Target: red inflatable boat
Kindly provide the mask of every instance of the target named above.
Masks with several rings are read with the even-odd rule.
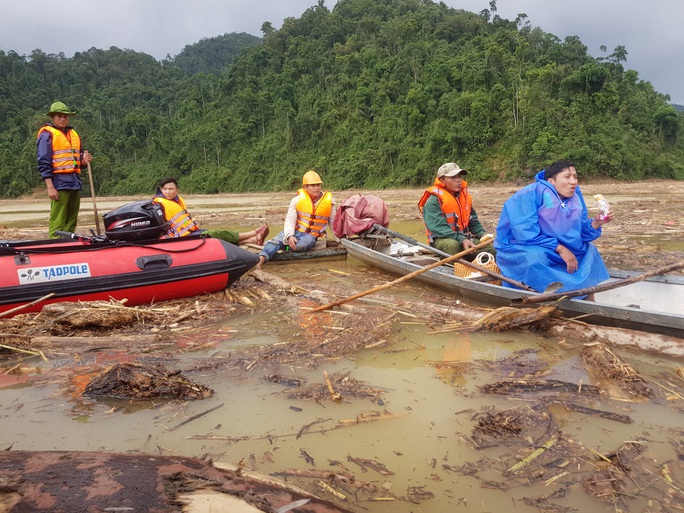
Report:
[[[172,239],[137,241],[110,240],[96,237],[79,240],[58,239],[39,241],[0,242],[0,314],[52,294],[51,298],[16,313],[39,311],[44,304],[63,301],[120,300],[127,299],[126,304],[131,306],[219,291],[225,289],[258,263],[257,255],[221,240],[197,236]]]

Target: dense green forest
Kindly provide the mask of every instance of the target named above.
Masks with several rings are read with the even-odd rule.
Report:
[[[99,195],[149,194],[159,177],[175,175],[186,192],[203,193],[293,189],[306,169],[317,168],[330,188],[378,188],[429,184],[438,165],[450,159],[473,171],[470,179],[480,181],[528,177],[555,158],[575,160],[582,175],[634,180],[652,177],[684,179],[684,116],[634,70],[624,70],[628,50],[621,46],[594,59],[576,36],[563,40],[531,25],[524,14],[512,21],[497,16],[495,0],[480,14],[458,10],[427,0],[340,0],[331,11],[321,0],[297,18],[287,18],[278,31],[265,21],[262,38],[238,33],[203,40],[162,61],[132,50],[90,48],[69,58],[36,50],[28,56],[0,50],[0,196],[22,196],[41,184],[35,161],[35,135],[51,102],[60,100],[79,112],[71,121],[94,156],[95,187]]]

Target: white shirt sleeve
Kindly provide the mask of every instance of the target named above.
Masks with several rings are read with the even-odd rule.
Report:
[[[337,241],[339,242],[339,239],[334,235],[333,226],[337,208],[335,203],[334,198],[331,198],[332,203],[330,216],[327,228],[329,228],[330,233],[332,237],[333,238]]]
[[[291,201],[287,212],[284,224],[284,242],[286,243],[287,239],[295,233],[295,228],[296,224],[297,216],[296,206],[299,200],[299,196],[295,196]]]

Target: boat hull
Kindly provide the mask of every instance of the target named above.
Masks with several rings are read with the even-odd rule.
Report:
[[[568,299],[558,301],[557,306],[567,318],[579,317],[584,322],[663,334],[684,339],[684,276],[668,276],[656,277],[610,291],[597,293],[595,301]],[[453,267],[441,266],[417,275],[414,279],[470,301],[491,306],[512,306],[512,300],[538,295],[532,292],[496,285],[488,282],[462,278],[454,275]],[[349,256],[394,274],[405,275],[423,268],[406,257],[399,258],[389,255],[389,243],[387,238],[372,239],[345,239],[341,242],[347,249]],[[613,271],[614,279],[625,278],[634,273],[623,271]]]
[[[20,311],[24,313],[40,310],[45,304],[63,301],[84,301],[116,299],[132,306],[220,291],[231,285],[258,262],[256,255],[221,240],[201,237],[135,242],[110,242],[90,243],[54,241],[32,241],[0,245],[0,314],[52,294],[50,298]]]

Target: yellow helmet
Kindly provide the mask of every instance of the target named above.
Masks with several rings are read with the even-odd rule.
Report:
[[[302,181],[302,185],[307,185],[322,184],[322,181],[319,175],[313,170],[308,170],[304,175]]]

